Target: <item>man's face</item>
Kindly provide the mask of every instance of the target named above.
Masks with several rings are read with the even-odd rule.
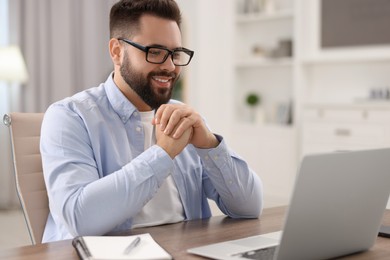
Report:
[[[161,105],[167,103],[171,97],[173,88],[180,75],[181,68],[173,64],[170,55],[164,63],[160,64],[153,64],[146,61],[146,53],[127,44],[124,44],[124,56],[120,68],[120,72],[124,80],[135,93],[149,106],[153,109],[157,109]],[[143,46],[157,45],[171,49],[181,47],[181,36],[180,31],[177,25],[174,21],[163,19],[148,15],[144,15],[140,21],[140,32],[131,40]]]
[[[125,54],[123,60],[120,70],[122,76],[124,80],[143,101],[149,106],[153,109],[156,109],[163,104],[167,103],[170,100],[174,86],[178,78],[178,76],[175,72],[171,72],[159,70],[152,71],[146,74],[141,71],[137,71],[136,66],[132,65],[128,53],[125,49]]]

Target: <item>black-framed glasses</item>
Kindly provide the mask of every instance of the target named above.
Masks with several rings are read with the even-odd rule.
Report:
[[[150,63],[157,64],[161,64],[165,62],[169,55],[171,55],[172,61],[174,65],[179,66],[185,66],[189,64],[195,52],[185,48],[178,48],[171,50],[167,48],[158,46],[143,46],[139,44],[124,38],[119,38],[117,39],[123,41],[132,46],[146,53],[146,61]]]

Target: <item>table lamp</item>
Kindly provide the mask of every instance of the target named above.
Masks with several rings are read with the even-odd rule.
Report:
[[[0,82],[13,83],[26,83],[28,78],[26,66],[19,47],[12,45],[8,46],[0,46]]]
[[[11,84],[19,84],[26,83],[28,79],[28,75],[25,62],[23,58],[20,50],[18,46],[14,45],[8,45],[6,46],[0,46],[0,83],[5,83],[11,86]],[[11,90],[8,90],[8,102],[9,102],[8,106],[11,106],[12,97]],[[4,102],[4,97],[2,101]]]

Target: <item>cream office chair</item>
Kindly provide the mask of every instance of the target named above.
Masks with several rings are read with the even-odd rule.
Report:
[[[39,145],[40,141],[41,124],[43,119],[43,113],[12,113],[4,115],[3,120],[4,124],[9,127],[12,150],[15,179],[17,192],[25,218],[32,244],[40,244],[49,212],[49,207],[46,187],[44,182],[41,158]]]

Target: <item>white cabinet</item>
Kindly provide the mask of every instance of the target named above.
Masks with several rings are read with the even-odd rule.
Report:
[[[304,112],[302,130],[302,155],[311,153],[354,150],[390,147],[390,104],[371,104],[359,105],[355,104],[331,105],[316,104],[314,105],[308,105],[304,108]]]

